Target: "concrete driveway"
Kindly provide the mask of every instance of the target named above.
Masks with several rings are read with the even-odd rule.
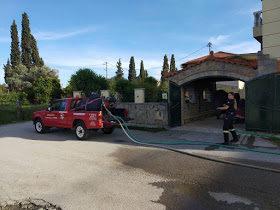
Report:
[[[130,142],[120,129],[116,129],[112,135],[106,135],[101,132],[92,132],[89,141],[78,141],[72,130],[54,129],[49,133],[41,135],[36,133],[31,122],[0,126],[0,206],[4,206],[25,201],[46,201],[55,208],[70,209],[210,209],[280,209],[280,183],[279,174],[227,165],[207,161],[163,150],[139,146]],[[220,148],[210,148],[206,146],[175,146],[180,149],[198,154],[239,162],[258,165],[280,169],[279,156],[270,155]],[[152,133],[140,131],[133,131],[134,135],[141,139],[149,141],[221,141],[221,134],[215,133],[200,132],[193,130],[176,129],[158,133]],[[274,144],[274,148],[262,147],[267,150],[280,151]]]

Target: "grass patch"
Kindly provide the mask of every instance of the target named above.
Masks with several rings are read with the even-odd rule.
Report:
[[[269,137],[268,138],[264,138],[267,140],[279,146],[280,146],[280,139],[279,138]]]
[[[131,130],[138,130],[151,132],[155,133],[157,132],[166,131],[166,129],[164,128],[150,128],[146,127],[132,126],[126,126]],[[118,127],[120,127],[119,125]]]
[[[19,122],[28,121],[32,120],[32,116],[33,112],[46,109],[49,106],[45,104],[41,105],[22,105],[21,108],[19,116],[18,116],[16,104],[11,102],[12,103],[6,103],[0,107],[0,124],[6,124]]]

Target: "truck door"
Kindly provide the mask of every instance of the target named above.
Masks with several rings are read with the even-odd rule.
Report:
[[[59,109],[58,108],[57,123],[57,127],[62,127],[66,128],[68,127],[67,125],[69,121],[69,118],[67,108],[66,110],[67,102],[69,100],[60,100]]]
[[[69,128],[73,127],[72,126],[72,112],[74,111],[71,111],[74,107],[76,103],[77,100],[62,100],[61,104],[60,105],[58,119],[58,127]],[[70,105],[68,104],[66,103],[70,103]]]
[[[62,101],[58,100],[54,102],[53,102],[48,109],[49,109],[45,115],[45,125],[49,127],[57,127],[58,125],[58,115],[59,109],[61,102]]]

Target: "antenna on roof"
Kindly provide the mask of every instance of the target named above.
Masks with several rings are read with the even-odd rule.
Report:
[[[208,48],[209,46],[209,55],[210,55],[212,50],[211,49],[212,43],[210,41],[207,45]]]

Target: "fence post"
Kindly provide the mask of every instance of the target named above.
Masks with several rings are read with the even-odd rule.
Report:
[[[101,96],[104,96],[105,98],[110,97],[110,90],[101,90]]]
[[[135,97],[134,99],[135,103],[145,103],[145,88],[135,88],[134,91],[134,97]]]
[[[17,98],[16,102],[17,112],[18,119],[20,119],[20,102]]]

